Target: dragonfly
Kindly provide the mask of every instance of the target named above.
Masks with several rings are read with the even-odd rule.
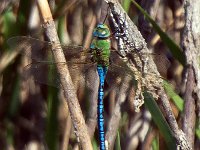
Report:
[[[81,46],[70,45],[66,46],[62,45],[63,50],[70,70],[71,76],[81,69],[86,70],[85,73],[89,69],[94,69],[97,71],[99,79],[98,98],[97,114],[98,130],[100,145],[100,150],[106,149],[105,140],[104,117],[104,105],[103,101],[104,97],[104,89],[105,79],[107,79],[108,83],[113,86],[117,86],[122,83],[125,76],[125,71],[127,76],[133,78],[134,73],[127,69],[127,70],[124,69],[126,65],[123,61],[119,61],[118,53],[111,50],[111,43],[110,38],[111,34],[108,26],[103,23],[99,23],[96,27],[93,32],[93,39],[89,49],[86,49]],[[60,87],[60,83],[57,76],[51,76],[51,78],[47,80],[44,75],[45,69],[46,67],[50,68],[55,65],[63,62],[54,62],[53,57],[51,53],[51,44],[46,41],[41,41],[30,37],[23,36],[13,37],[8,40],[8,44],[12,47],[19,50],[23,54],[31,58],[34,61],[26,67],[24,74],[25,77],[28,77],[29,75],[33,75],[35,79],[34,80],[38,82],[57,87]],[[114,79],[119,79],[120,76],[121,82]]]
[[[97,62],[97,71],[99,76],[99,80],[98,99],[98,113],[97,111],[98,119],[98,125],[100,144],[100,150],[102,150],[106,149],[105,144],[104,122],[103,112],[104,110],[103,100],[104,94],[104,89],[103,91],[104,86],[105,78],[108,70],[110,54],[111,42],[109,38],[110,36],[110,31],[108,27],[104,24],[98,24],[96,28],[94,29],[93,36],[94,37],[90,46],[90,48],[92,51],[93,57],[93,61]]]

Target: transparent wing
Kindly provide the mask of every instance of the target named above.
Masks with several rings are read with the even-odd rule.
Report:
[[[26,80],[30,78],[31,77],[33,77],[34,81],[38,82],[39,83],[48,85],[59,88],[60,86],[60,77],[56,69],[56,65],[63,65],[63,63],[45,62],[39,63],[41,62],[35,62],[37,63],[32,63],[25,67],[24,70],[23,76]],[[82,84],[87,84],[86,86],[91,87],[89,86],[93,84],[92,81],[97,80],[98,80],[98,75],[96,69],[97,67],[95,63],[90,63],[83,64],[85,63],[80,63],[80,64],[69,61],[67,63],[72,80],[74,84],[82,82],[86,82]],[[122,64],[111,64],[109,67],[108,72],[106,76],[106,82],[108,83],[109,87],[116,87],[123,83],[125,77],[127,77],[128,76],[131,80],[134,76],[134,75],[132,71],[125,66],[125,63]]]
[[[154,54],[153,57],[155,63],[159,72],[163,77],[167,77],[167,73],[170,66],[171,66],[171,62],[169,60],[166,55],[162,54]]]
[[[56,66],[49,63],[34,63],[30,64],[28,66],[24,67],[24,70],[22,76],[25,80],[31,79],[30,78],[39,83],[46,84],[54,87],[58,87],[60,86],[59,77],[55,68],[55,67]]]
[[[55,87],[60,88],[61,84],[59,75],[56,68],[56,65],[63,65],[63,63],[59,63],[45,62],[42,63],[38,62],[36,63],[32,63],[28,65],[24,68],[23,78],[26,80],[31,78],[32,76],[33,78],[33,80],[39,83],[49,85]],[[75,84],[79,82],[84,79],[85,81],[86,77],[87,79],[86,72],[92,69],[93,70],[95,70],[96,66],[95,64],[77,64],[69,62],[67,62],[70,74],[72,78],[73,83]]]
[[[135,74],[135,73],[132,69],[128,67],[126,62],[124,62],[116,52],[111,52],[111,65],[109,67],[108,72],[106,77],[106,81],[107,81],[109,85],[115,86],[119,86],[121,84],[126,80],[130,80],[129,84],[126,85],[129,86],[130,86],[131,83],[134,87],[137,84],[134,78]],[[169,61],[164,59],[168,59],[167,58],[159,54],[153,54],[148,53],[150,54],[142,54],[145,55],[153,55],[151,56],[155,58],[153,59],[159,59],[161,63],[161,61],[166,61],[166,65],[161,68],[163,70],[167,71],[167,69],[169,66]],[[144,75],[154,76],[155,78],[160,78],[164,79],[166,77],[159,76],[155,74],[155,76],[151,73],[152,74],[149,74],[148,73]],[[164,65],[160,63],[159,63],[159,65]],[[141,78],[143,78],[142,75]]]
[[[116,52],[111,52],[111,57],[110,59],[111,63],[108,69],[108,72],[106,78],[106,82],[108,83],[109,87],[116,88],[114,87],[119,87],[120,85],[126,82],[127,83],[126,85],[123,86],[128,87],[126,88],[130,87],[130,83],[131,83],[132,87],[134,85],[136,85],[134,78],[134,72],[127,66],[126,62],[124,62]],[[128,83],[125,81],[129,80],[131,82]]]
[[[46,41],[42,41],[34,38],[23,36],[17,36],[11,38],[7,41],[10,47],[15,50],[20,52],[20,53],[29,57],[37,61],[50,61],[54,62],[51,51],[51,45],[50,43]],[[64,46],[66,45],[61,45],[67,61],[69,61],[75,59],[80,60],[83,56],[90,57],[91,57],[88,49],[86,49],[81,46],[74,45],[70,45]]]
[[[171,65],[171,63],[166,55],[167,54],[161,53],[145,53],[139,52],[141,53],[137,54],[143,57],[152,57],[157,67],[157,69],[159,72],[163,77],[167,77],[167,73],[169,68]],[[119,56],[121,56],[117,50],[112,50],[111,52],[113,56],[113,53],[117,53],[118,55],[118,58],[117,59],[120,59]],[[128,59],[133,58],[134,61],[134,57],[132,57],[132,53],[131,52],[128,56]],[[116,62],[116,57],[116,55],[114,59],[115,59]],[[123,57],[123,59],[125,58],[126,60],[126,57]],[[133,55],[135,55],[134,52]],[[111,58],[112,60],[112,57]]]
[[[55,62],[52,55],[51,49],[51,45],[49,42],[45,41],[40,41],[40,40],[29,37],[23,36],[16,36],[18,37],[13,37],[8,40],[8,43],[12,49],[18,51],[22,54],[34,60],[33,62],[24,68],[24,72],[23,76],[26,80],[27,79],[32,76],[36,82],[56,87],[60,87],[60,78],[58,74],[56,69],[56,65],[60,65],[64,64],[62,62],[58,63]],[[74,83],[80,81],[80,79],[87,78],[86,71],[87,73],[89,69],[94,69],[95,64],[91,60],[91,54],[90,54],[88,49],[83,48],[82,46],[72,45],[61,45],[66,58],[69,70]]]
[[[143,55],[145,57],[149,57],[149,56],[153,58],[153,60],[157,67],[157,69],[162,76],[167,77],[167,72],[171,64],[169,60],[164,53],[141,53],[141,55]]]
[[[154,62],[157,64],[157,68],[158,70],[162,75],[166,74],[168,73],[166,73],[169,68],[171,64],[171,63],[167,57],[164,53],[144,53],[140,52],[140,56],[141,55],[144,57],[149,57],[149,56],[153,58]],[[111,52],[112,53],[116,53],[120,56],[124,58],[116,49],[112,49]],[[132,53],[128,54],[131,55],[131,54]]]

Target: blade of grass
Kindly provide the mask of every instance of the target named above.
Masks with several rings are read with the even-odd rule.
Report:
[[[183,99],[177,94],[176,93],[173,89],[171,85],[166,81],[164,79],[164,88],[168,96],[172,99],[174,103],[180,111],[183,111],[184,103]]]
[[[93,138],[92,142],[93,150],[98,150],[98,146],[97,141]]]
[[[122,5],[124,6],[122,6],[127,13],[128,13],[131,3],[131,1],[129,0],[124,0]]]
[[[10,147],[11,148],[14,144],[14,127],[12,123],[10,122],[11,121],[6,119],[4,122],[6,126],[6,140],[8,147]],[[4,147],[0,147],[3,149],[5,148],[6,150],[6,147],[2,148]]]
[[[169,149],[173,149],[175,150],[176,148],[176,141],[172,134],[172,132],[162,113],[157,105],[155,101],[150,94],[145,91],[143,94],[144,94],[145,100],[145,106],[147,107],[151,114],[153,120],[157,126],[159,130],[163,136]]]
[[[121,150],[120,137],[120,132],[118,131],[116,140],[115,149],[117,150]]]
[[[58,89],[54,88],[49,86],[48,91],[48,107],[47,122],[46,127],[47,125],[46,133],[46,137],[47,143],[49,150],[57,150],[58,148],[58,117],[57,119],[58,113],[59,102],[58,95]],[[53,69],[56,69],[55,66],[52,66],[49,71],[48,76],[49,79],[52,79],[52,75],[53,76],[56,74],[52,74]]]
[[[196,123],[196,126],[195,133],[198,139],[200,139],[200,120],[198,119]]]
[[[155,150],[159,150],[159,135],[157,135],[153,140],[152,145],[152,149]]]

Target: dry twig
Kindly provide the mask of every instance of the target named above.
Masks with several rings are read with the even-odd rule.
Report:
[[[53,19],[49,8],[48,3],[46,0],[37,0],[37,2],[41,16],[43,20],[43,25],[44,29],[49,41],[52,45],[52,52],[56,63],[57,62],[62,62],[62,64],[57,63],[57,69],[60,76],[60,79],[62,87],[64,91],[64,95],[68,105],[71,117],[75,130],[77,137],[80,142],[81,147],[85,150],[92,150],[92,147],[91,142],[83,116],[78,101],[74,86],[72,82],[66,62],[58,37]]]
[[[186,57],[186,63],[189,67],[190,66],[187,70],[187,79],[186,77],[188,87],[185,92],[185,106],[184,108],[185,116],[183,124],[184,130],[187,136],[190,143],[191,147],[194,147],[194,140],[195,132],[194,134],[195,120],[195,107],[198,107],[197,108],[197,117],[200,118],[200,73],[199,66],[200,48],[199,50],[200,44],[200,29],[198,23],[199,25],[200,17],[200,1],[190,0],[185,0],[184,2],[185,12],[185,16],[186,20],[184,30],[182,46],[184,50]],[[195,106],[195,101],[197,105],[198,106]]]

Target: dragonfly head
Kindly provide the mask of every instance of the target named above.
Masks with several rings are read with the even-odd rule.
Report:
[[[110,35],[110,31],[107,25],[100,23],[100,25],[99,23],[95,29],[94,28],[93,35],[95,37],[104,38],[108,38]]]

